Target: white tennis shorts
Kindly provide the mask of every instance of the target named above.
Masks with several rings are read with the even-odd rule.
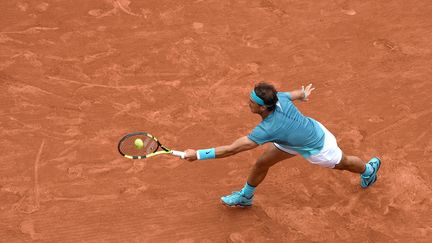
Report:
[[[338,147],[336,138],[331,132],[320,123],[318,123],[323,130],[325,135],[324,144],[323,148],[321,150],[318,154],[313,155],[306,158],[310,163],[322,166],[322,167],[333,168],[338,164],[339,164],[342,158],[342,150]],[[296,155],[299,153],[284,146],[276,143],[274,144],[277,148],[288,153]]]

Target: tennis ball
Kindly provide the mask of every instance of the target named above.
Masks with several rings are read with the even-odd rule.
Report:
[[[143,140],[139,138],[137,138],[134,142],[136,148],[138,149],[142,149],[144,145]]]

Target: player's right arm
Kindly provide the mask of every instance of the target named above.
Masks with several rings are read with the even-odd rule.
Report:
[[[259,145],[245,136],[242,137],[236,140],[231,144],[217,147],[211,149],[201,150],[202,156],[206,157],[206,154],[213,154],[212,158],[221,158],[231,156],[241,152],[255,148]],[[189,149],[185,151],[185,159],[192,161],[196,160],[200,152],[192,149]],[[204,159],[206,158],[202,158],[200,159]]]
[[[231,144],[230,145],[220,146],[215,148],[216,152],[216,158],[221,158],[230,156],[244,151],[252,149],[257,147],[258,145],[247,137],[248,136],[243,136],[235,141]]]
[[[311,84],[310,84],[305,87],[303,85],[301,89],[295,90],[288,92],[292,101],[299,100],[303,101],[307,101],[311,93],[315,88],[311,86],[313,85]]]

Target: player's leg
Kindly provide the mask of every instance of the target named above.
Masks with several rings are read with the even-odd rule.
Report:
[[[355,173],[360,174],[360,183],[361,187],[366,188],[372,185],[376,181],[377,177],[377,173],[380,167],[381,161],[378,157],[373,157],[367,164],[363,160],[356,156],[346,156],[338,146],[337,141],[333,134],[321,124],[320,124],[325,134],[325,139],[323,147],[319,153],[311,156],[307,158],[309,162],[320,165],[324,167],[333,168],[341,170],[346,170]]]
[[[353,156],[345,156],[345,154],[342,154],[342,158],[339,163],[335,165],[334,169],[342,170],[346,170],[354,173],[361,174],[365,171],[366,167],[366,163],[361,159],[359,157]]]
[[[291,154],[283,151],[277,148],[274,144],[270,144],[267,149],[257,160],[250,172],[247,182],[243,188],[243,189],[237,192],[234,192],[230,195],[225,196],[221,197],[223,203],[229,206],[252,206],[252,200],[255,189],[264,179],[268,171],[272,166],[281,161],[295,156],[295,154]]]
[[[355,156],[347,156],[343,155],[341,160],[339,164],[338,164],[333,168],[341,170],[346,170],[351,172],[360,174],[360,184],[362,188],[366,188],[374,184],[378,177],[377,173],[381,165],[381,161],[378,157],[374,157],[367,163]]]
[[[272,143],[264,153],[258,158],[251,171],[248,178],[247,182],[250,186],[257,187],[264,179],[268,171],[272,166],[281,161],[295,156],[295,154],[291,154],[283,151],[279,149]]]

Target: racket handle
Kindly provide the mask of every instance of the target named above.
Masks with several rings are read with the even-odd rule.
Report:
[[[172,150],[172,155],[179,157],[181,157],[183,160],[185,157],[185,152],[180,151]]]

